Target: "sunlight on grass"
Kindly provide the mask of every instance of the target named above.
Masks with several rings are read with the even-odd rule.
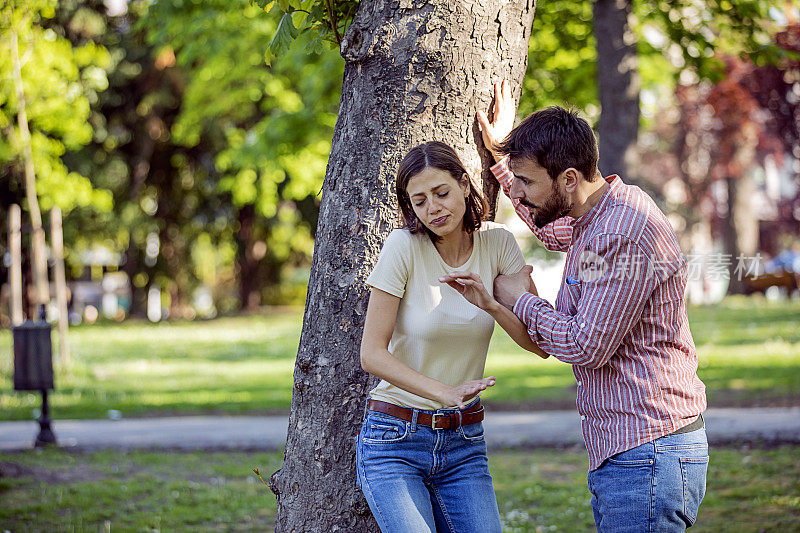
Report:
[[[133,321],[72,328],[70,334],[73,361],[63,369],[56,358],[56,390],[50,397],[56,419],[105,417],[109,408],[121,411],[125,417],[151,414],[287,412],[291,400],[294,363],[301,329],[302,309],[204,321],[153,324]],[[708,387],[710,404],[800,405],[800,301],[774,303],[759,299],[731,298],[719,305],[690,309],[690,320],[699,355],[699,374]],[[518,348],[501,329],[496,328],[486,366],[486,375],[496,375],[497,385],[483,393],[487,402],[509,407],[541,408],[546,407],[573,408],[575,399],[574,382],[571,367],[552,358],[545,361]],[[41,403],[37,394],[12,391],[11,332],[4,330],[0,332],[0,419],[31,419]]]
[[[0,453],[0,462],[7,474],[0,478],[0,524],[11,531],[94,530],[130,531],[272,530],[276,511],[275,498],[249,469],[256,467],[267,477],[281,466],[282,453],[208,452],[175,453],[106,451],[91,453],[74,453],[53,449],[15,453]],[[693,531],[720,532],[797,531],[800,526],[800,468],[796,447],[784,446],[776,448],[712,447],[708,476],[708,489]],[[572,532],[595,531],[586,480],[587,457],[584,450],[572,449],[499,450],[489,454],[489,462],[505,532],[568,531]]]

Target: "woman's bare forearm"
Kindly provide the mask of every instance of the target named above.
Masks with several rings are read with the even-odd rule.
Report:
[[[413,394],[441,403],[448,386],[437,380],[421,374],[396,358],[385,348],[362,346],[361,353],[362,368],[371,374]]]
[[[487,310],[495,320],[521,348],[536,354],[545,360],[550,355],[543,351],[530,337],[526,327],[512,311],[499,304]]]
[[[361,365],[364,370],[402,389],[422,397],[442,403],[450,388],[441,382],[418,372],[396,358],[387,350],[395,325],[400,298],[374,288],[370,296],[360,350]]]
[[[447,407],[453,406],[462,407],[465,400],[494,385],[495,381],[493,377],[471,380],[454,387],[420,373],[392,355],[388,349],[395,325],[400,298],[377,289],[373,289],[369,301],[360,351],[361,365],[364,370],[408,392],[437,402]]]

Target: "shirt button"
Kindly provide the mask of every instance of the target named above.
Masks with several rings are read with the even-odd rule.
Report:
[[[581,415],[580,419],[582,420],[580,421],[585,421],[586,417],[583,415]]]
[[[580,324],[580,328],[582,329],[585,328],[586,324],[587,323],[583,322]]]
[[[582,381],[577,381],[577,385],[578,387],[582,386]]]

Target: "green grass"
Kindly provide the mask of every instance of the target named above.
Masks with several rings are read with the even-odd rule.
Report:
[[[773,449],[728,448],[712,448],[707,483],[707,494],[701,507],[697,524],[691,531],[703,532],[734,531],[738,532],[797,531],[800,526],[800,464],[797,460],[798,447],[787,446]],[[490,467],[493,473],[498,500],[506,531],[594,531],[589,491],[586,486],[586,459],[584,451],[546,450],[512,451],[490,454]]]
[[[274,497],[249,470],[257,466],[266,477],[279,467],[282,453],[205,453],[103,452],[79,454],[58,450],[0,454],[0,528],[14,531],[37,530],[224,530],[229,531],[272,530],[276,509]],[[698,525],[691,531],[783,532],[800,529],[800,467],[796,446],[770,449],[732,448],[712,448],[707,495],[700,510]],[[500,509],[506,531],[594,531],[586,480],[586,456],[584,450],[504,450],[489,455]]]
[[[720,305],[689,308],[691,330],[698,350],[699,364],[698,374],[706,386],[711,406],[800,405],[800,300],[771,302],[755,297],[748,298],[730,297]],[[518,349],[508,336],[501,331],[495,333],[490,350],[486,372],[497,377],[497,385],[484,393],[483,398],[507,408],[524,407],[574,407],[575,387],[571,367],[552,358],[545,360],[530,356]]]
[[[293,366],[299,339],[301,312],[295,311],[261,316],[226,318],[210,321],[164,323],[155,325],[132,321],[121,324],[86,326],[71,329],[69,340],[72,352],[72,362],[67,368],[61,367],[55,353],[54,362],[57,369],[56,390],[49,398],[55,418],[90,418],[105,417],[110,409],[119,410],[126,416],[161,415],[184,413],[209,413],[286,412],[291,399]],[[11,391],[13,374],[10,335],[4,331],[0,335],[0,419],[28,419],[41,402],[38,394]]]
[[[70,329],[73,362],[65,369],[57,363],[56,390],[51,396],[52,415],[57,419],[106,417],[108,409],[120,410],[124,416],[212,413],[287,413],[292,391],[292,375],[303,314],[299,310],[209,321],[152,324],[141,322],[87,326]],[[730,298],[720,305],[690,309],[690,320],[700,357],[700,377],[707,383],[711,405],[800,405],[800,301],[774,303],[759,299]],[[519,350],[499,328],[492,339],[486,373],[497,377],[497,386],[484,393],[486,401],[505,408],[574,408],[574,380],[570,366],[551,359],[544,361]],[[30,419],[41,403],[37,394],[12,391],[11,333],[0,330],[0,420]]]
[[[274,522],[276,503],[270,492],[249,470],[256,466],[268,476],[279,467],[282,457],[280,453],[208,453],[100,452],[84,455],[55,450],[0,454],[0,521],[0,528],[14,531],[59,530],[96,531],[217,530],[222,531],[265,530]]]

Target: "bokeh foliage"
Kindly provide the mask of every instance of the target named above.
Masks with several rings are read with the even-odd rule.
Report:
[[[32,50],[23,69],[37,166],[37,185],[44,210],[58,203],[65,211],[65,238],[72,278],[85,275],[84,254],[100,246],[116,256],[134,284],[133,312],[143,311],[147,288],[155,285],[165,291],[164,303],[179,312],[188,308],[195,287],[211,287],[222,312],[275,299],[302,297],[302,275],[297,279],[296,268],[309,264],[321,188],[337,109],[344,61],[330,48],[291,51],[267,65],[263,49],[277,31],[280,14],[269,15],[245,2],[128,1],[125,11],[109,15],[102,0],[5,4],[2,10],[4,29],[12,23],[19,25],[21,50]],[[0,152],[2,205],[23,201],[22,166],[15,138],[16,102],[7,52],[0,59],[0,124],[3,130]],[[282,289],[286,281],[295,279],[294,293]]]
[[[0,206],[24,201],[8,36],[10,27],[17,27],[33,141],[39,194],[44,211],[57,204],[65,211],[65,240],[71,277],[85,276],[84,254],[99,246],[114,253],[134,285],[133,312],[142,310],[148,288],[162,288],[165,304],[181,315],[198,287],[210,288],[221,312],[276,301],[302,300],[304,272],[310,261],[321,189],[340,97],[343,63],[337,49],[360,3],[355,0],[239,0],[233,1],[131,0],[121,13],[110,13],[102,0],[17,0],[2,4],[0,74]],[[676,84],[718,79],[724,72],[717,58],[718,51],[749,57],[756,65],[779,58],[781,52],[772,45],[775,21],[768,2],[761,0],[676,1],[636,0],[632,28],[638,43],[644,128],[650,127],[659,106],[671,105]],[[529,65],[520,104],[520,116],[552,103],[574,105],[593,121],[603,109],[597,95],[597,73],[591,1],[556,0],[538,3],[530,45]]]
[[[111,210],[112,200],[110,191],[94,186],[90,178],[68,167],[61,158],[66,152],[80,148],[92,140],[93,128],[89,121],[92,105],[98,100],[98,94],[108,87],[106,70],[111,64],[110,55],[105,48],[94,43],[86,43],[76,46],[50,27],[57,5],[56,0],[14,0],[3,3],[0,9],[0,154],[0,178],[8,182],[4,187],[24,194],[21,177],[23,167],[21,138],[17,116],[20,105],[14,81],[11,39],[17,38],[26,111],[31,137],[32,153],[37,176],[37,185],[41,207],[46,210],[58,205],[66,213],[76,207],[91,207],[100,211]]]
[[[715,56],[719,52],[745,55],[759,63],[776,62],[783,53],[772,43],[776,25],[768,12],[773,3],[763,0],[715,0],[708,2],[694,1],[634,0],[631,26],[637,47],[642,89],[648,93],[644,106],[671,103],[675,85],[679,81],[719,80],[724,74],[725,65]],[[578,108],[591,120],[596,120],[602,110],[597,93],[597,75],[592,0],[538,2],[529,49],[529,61],[519,111],[522,116],[547,105],[569,105]],[[646,114],[644,126],[648,126]]]

